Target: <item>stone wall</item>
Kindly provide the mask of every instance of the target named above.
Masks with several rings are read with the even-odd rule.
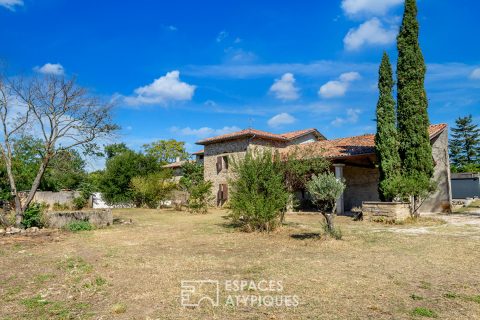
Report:
[[[432,140],[432,153],[435,164],[433,180],[437,183],[437,188],[435,192],[426,199],[420,208],[420,212],[426,213],[427,212],[451,212],[451,191],[450,170],[448,150],[448,130],[446,129],[439,135]]]
[[[50,228],[62,228],[72,222],[79,221],[89,221],[92,225],[100,227],[109,226],[113,224],[113,218],[111,210],[106,209],[104,210],[73,211],[46,212],[47,223]]]
[[[217,193],[221,184],[228,184],[228,180],[232,177],[231,163],[233,159],[238,160],[244,158],[247,151],[254,149],[281,148],[286,146],[285,143],[253,138],[245,138],[241,139],[216,143],[204,146],[204,176],[205,180],[212,181],[212,195],[215,199],[211,201],[211,205],[217,205]],[[218,156],[224,156],[228,157],[228,168],[222,165],[222,170],[218,173],[216,166]]]
[[[80,196],[80,192],[76,191],[61,191],[57,192],[47,191],[37,191],[32,201],[32,202],[37,203],[45,203],[52,207],[56,203],[69,206],[73,205],[73,199]],[[26,192],[21,194],[22,201],[26,200],[27,196],[28,196],[28,192]],[[87,207],[92,207],[92,198],[90,198],[87,203]]]
[[[384,219],[396,221],[401,221],[405,219],[410,216],[409,205],[408,203],[400,202],[369,202],[367,201],[362,203],[362,210],[363,218],[366,220]]]
[[[345,181],[346,187],[344,194],[344,207],[345,211],[349,211],[355,207],[361,207],[363,201],[379,201],[378,185],[379,177],[379,172],[377,168],[365,168],[346,165],[343,173]]]

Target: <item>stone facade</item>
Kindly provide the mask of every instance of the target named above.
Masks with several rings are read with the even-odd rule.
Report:
[[[432,140],[432,153],[435,165],[433,178],[437,185],[436,191],[426,199],[420,208],[420,212],[451,212],[451,204],[452,198],[451,191],[450,168],[448,149],[448,130],[445,130]]]
[[[204,176],[205,180],[211,181],[213,185],[212,190],[212,195],[214,199],[211,204],[214,205],[223,205],[226,203],[218,200],[218,193],[222,185],[227,185],[228,189],[228,180],[232,178],[231,165],[231,161],[245,157],[247,150],[255,148],[279,148],[285,146],[280,143],[261,139],[244,138],[235,140],[216,143],[205,146],[204,157]],[[217,171],[217,165],[218,157],[222,157],[222,169]]]
[[[363,201],[379,201],[378,185],[379,179],[379,170],[376,168],[370,168],[356,167],[345,165],[343,174],[345,180],[346,188],[344,194],[344,208],[346,212],[356,207],[361,207]]]
[[[206,144],[204,151],[204,169],[205,179],[213,182],[212,194],[215,199],[211,205],[223,205],[224,202],[219,203],[217,197],[221,192],[224,185],[228,185],[228,180],[233,177],[228,163],[233,158],[243,158],[248,149],[259,148],[267,148],[282,149],[293,144],[303,144],[319,140],[312,132],[289,141],[276,141],[251,137]],[[375,154],[369,153],[347,157],[332,158],[331,163],[341,165],[341,176],[345,179],[346,187],[343,197],[343,205],[339,206],[342,212],[349,211],[353,208],[362,206],[363,201],[379,201],[378,185],[379,179],[379,170],[375,167],[376,159]],[[451,197],[450,172],[448,153],[448,130],[445,128],[432,138],[432,153],[435,164],[434,178],[438,186],[436,192],[426,199],[420,208],[420,212],[445,212],[450,210]],[[224,157],[221,171],[217,170],[218,157]],[[301,191],[296,193],[301,201],[306,199],[306,193]]]

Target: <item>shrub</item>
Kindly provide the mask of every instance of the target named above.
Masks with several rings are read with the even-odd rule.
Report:
[[[233,174],[236,178],[229,181],[231,188],[229,205],[231,212],[230,217],[234,223],[240,224],[245,230],[250,231],[256,230],[261,231],[269,231],[275,229],[279,223],[281,212],[286,209],[289,194],[285,187],[281,168],[280,160],[277,154],[273,155],[271,151],[254,150],[256,151],[247,151],[244,159],[232,159],[232,168]]]
[[[46,207],[42,205],[37,203],[33,203],[26,209],[23,215],[22,225],[26,228],[36,227],[40,227],[39,228],[44,226],[44,220],[43,213]]]
[[[75,210],[79,210],[83,209],[86,205],[87,204],[87,200],[85,198],[81,197],[75,197],[73,200],[73,207]]]
[[[187,207],[190,212],[197,213],[207,213],[209,202],[214,199],[211,193],[212,182],[204,180],[203,171],[203,165],[186,161],[182,168],[183,175],[179,182],[180,188],[188,193]]]
[[[187,205],[189,211],[195,213],[207,213],[208,209],[208,204],[213,198],[211,193],[212,183],[211,181],[203,181],[193,185],[189,189],[189,197]]]
[[[172,191],[176,187],[175,183],[170,180],[172,175],[170,170],[164,170],[162,171],[144,176],[139,176],[132,178],[131,185],[134,201],[137,206],[146,206],[150,208],[157,208],[160,203],[166,200]]]
[[[89,231],[93,229],[93,227],[90,222],[86,221],[75,221],[68,224],[67,223],[66,229],[73,232],[84,231]]]
[[[324,173],[317,176],[315,174],[307,185],[307,189],[311,197],[314,204],[318,207],[325,218],[326,222],[326,231],[335,238],[341,237],[341,232],[335,229],[333,223],[336,207],[336,202],[343,192],[345,188],[345,184],[337,179],[332,173]]]

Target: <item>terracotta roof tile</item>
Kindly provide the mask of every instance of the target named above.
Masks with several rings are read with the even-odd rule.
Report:
[[[200,150],[196,152],[193,153],[193,155],[199,155],[204,154],[204,149]]]
[[[284,155],[297,151],[304,154],[315,155],[321,155],[328,158],[339,158],[358,155],[375,154],[374,134],[367,134],[365,135],[342,138],[331,140],[324,140],[301,145],[293,145],[279,151]],[[429,127],[430,138],[432,139],[442,132],[447,126],[446,124],[436,124]]]
[[[287,142],[291,140],[309,133],[315,133],[322,138],[324,138],[323,135],[313,128],[309,128],[311,129],[307,129],[289,132],[281,134],[276,134],[264,131],[253,129],[247,129],[235,132],[217,136],[201,140],[195,143],[202,145],[210,144],[214,142],[218,142],[236,139],[246,137],[256,137],[278,141],[282,141]]]
[[[253,129],[244,129],[244,130],[217,136],[201,140],[195,143],[202,145],[210,144],[214,142],[226,141],[246,137],[251,137],[255,136],[261,138],[274,140],[279,141],[288,141],[288,139],[280,135],[264,131]]]

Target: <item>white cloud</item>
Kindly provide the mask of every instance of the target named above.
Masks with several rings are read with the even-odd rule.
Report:
[[[274,116],[270,119],[267,122],[270,127],[278,127],[280,126],[294,123],[296,120],[294,117],[287,113],[281,113],[279,114]]]
[[[480,68],[477,68],[475,69],[471,72],[470,77],[472,79],[480,79]]]
[[[341,6],[345,14],[349,16],[370,15],[384,15],[392,8],[402,3],[405,0],[342,0]]]
[[[167,29],[171,31],[176,31],[179,29],[173,25],[169,25],[168,27],[167,25]]]
[[[339,80],[332,80],[321,86],[318,92],[319,95],[324,98],[331,98],[344,96],[351,82],[360,79],[360,74],[357,72],[348,72],[340,75]]]
[[[57,63],[55,64],[47,63],[41,67],[38,66],[34,67],[34,71],[39,72],[37,73],[56,75],[64,75],[65,71],[63,66],[61,64]]]
[[[227,31],[223,30],[217,35],[216,41],[219,43],[226,39],[228,36],[229,35]]]
[[[348,72],[340,75],[339,79],[343,82],[349,82],[354,81],[360,79],[360,74],[357,72]]]
[[[188,127],[183,128],[173,127],[171,129],[172,132],[177,133],[184,136],[194,136],[198,138],[203,138],[215,136],[230,133],[242,130],[236,126],[226,126],[222,128],[215,129],[208,127],[203,127],[195,129]]]
[[[18,6],[22,6],[24,5],[24,1],[22,0],[0,0],[0,6],[2,6],[12,11],[15,11],[16,8],[14,7]]]
[[[351,108],[347,110],[346,118],[345,116],[344,118],[338,117],[330,123],[335,126],[340,126],[344,124],[352,124],[357,122],[359,118],[359,114],[361,113],[361,110],[357,109],[351,109]]]
[[[123,98],[128,105],[136,106],[144,104],[165,104],[172,101],[184,101],[192,99],[196,86],[181,82],[179,78],[180,72],[176,70],[167,73],[166,75],[154,80],[151,84],[138,88],[134,90],[135,95]]]
[[[298,93],[299,89],[295,85],[295,79],[293,73],[286,73],[279,79],[275,79],[274,84],[270,87],[269,91],[275,95],[277,99],[284,100],[295,100],[299,98],[299,94]]]
[[[319,91],[319,95],[325,98],[330,98],[344,96],[347,90],[348,84],[348,83],[343,82],[335,80],[334,81],[330,81],[320,87]]]
[[[353,28],[349,30],[343,41],[346,49],[350,51],[357,50],[366,45],[386,45],[394,43],[398,31],[396,26],[393,26],[388,29],[385,28],[382,23],[378,18],[373,18],[363,23],[357,28]]]

